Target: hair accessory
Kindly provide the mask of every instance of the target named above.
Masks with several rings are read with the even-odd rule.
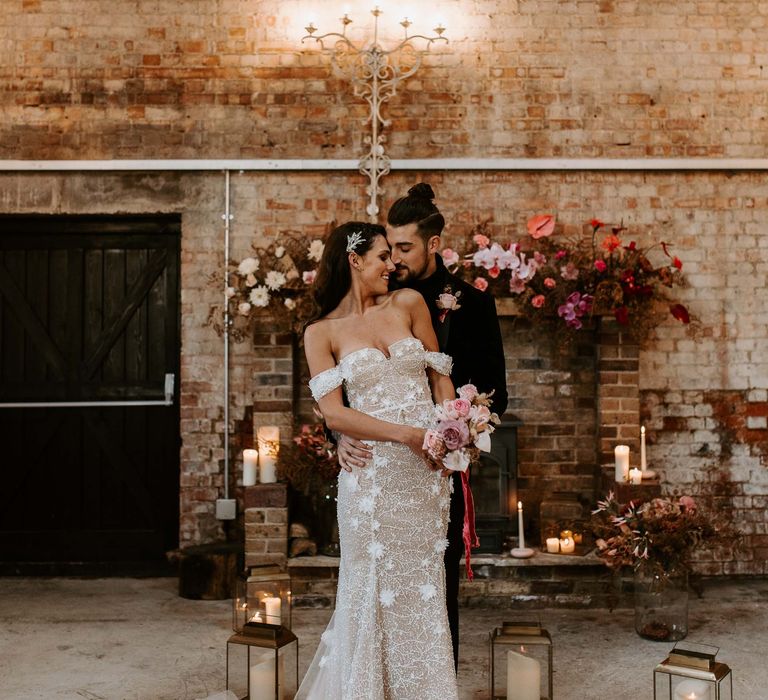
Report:
[[[346,252],[355,252],[356,247],[364,240],[362,231],[357,231],[352,233],[347,236],[347,241]]]

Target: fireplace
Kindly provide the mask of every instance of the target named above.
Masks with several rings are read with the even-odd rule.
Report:
[[[472,470],[471,482],[475,505],[476,529],[480,542],[478,553],[500,554],[504,548],[504,539],[517,534],[516,504],[517,497],[517,422],[505,421],[497,427],[492,436],[492,444],[491,453],[482,453],[480,465]]]

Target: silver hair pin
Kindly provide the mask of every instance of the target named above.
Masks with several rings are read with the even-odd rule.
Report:
[[[346,252],[355,252],[356,247],[363,241],[363,235],[361,231],[357,231],[352,233],[347,236],[347,241]]]

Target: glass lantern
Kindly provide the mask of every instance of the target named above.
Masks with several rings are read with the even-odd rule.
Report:
[[[226,669],[226,690],[232,689],[238,697],[244,700],[288,700],[294,697],[298,689],[298,638],[285,626],[265,625],[249,628],[247,632],[234,634],[227,640]],[[245,646],[245,679],[234,671],[235,664],[230,662],[234,649]]]
[[[553,648],[550,634],[537,622],[505,622],[490,633],[489,645],[490,663],[490,700],[510,698],[523,698],[533,700],[553,700]]]
[[[290,575],[273,566],[255,567],[239,576],[236,583],[236,591],[233,600],[233,631],[240,633],[247,633],[256,626],[280,626],[291,628],[291,604]]]
[[[714,646],[682,642],[676,644],[666,659],[654,669],[654,700],[733,700],[733,682],[730,668],[725,664],[717,662],[715,658],[719,648]]]

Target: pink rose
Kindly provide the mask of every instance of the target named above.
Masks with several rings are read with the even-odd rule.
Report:
[[[689,496],[681,496],[679,499],[679,505],[687,510],[695,510],[697,506],[693,498]]]
[[[546,277],[544,281],[544,286],[550,289],[554,288],[556,285],[556,280],[550,277]]]
[[[594,266],[597,271],[601,273],[605,271],[607,268],[607,264],[602,260],[597,260],[594,262]]]
[[[481,249],[484,249],[488,247],[490,243],[490,239],[486,236],[482,234],[476,234],[473,238],[474,243]]]
[[[439,295],[437,304],[438,308],[446,310],[451,310],[460,308],[458,304],[457,297],[452,294],[448,293],[443,293]]]
[[[459,254],[450,248],[446,248],[441,252],[441,256],[446,266],[456,265],[460,262]]]
[[[446,447],[450,451],[456,450],[467,444],[469,440],[469,430],[467,426],[463,421],[453,420],[439,422],[438,428]]]
[[[302,275],[302,279],[305,284],[312,284],[315,280],[317,274],[317,270],[311,270],[309,271],[305,271]]]
[[[473,286],[481,291],[485,291],[488,287],[488,281],[484,278],[478,277],[473,281]]]
[[[544,295],[535,295],[531,301],[532,305],[536,308],[540,308],[544,305],[546,300]]]
[[[465,384],[457,389],[458,396],[470,402],[478,395],[478,391],[476,386],[472,384]]]
[[[471,404],[468,400],[462,398],[454,399],[453,406],[454,404],[454,409],[460,418],[464,418],[469,415]]]
[[[428,430],[425,434],[422,449],[427,452],[429,456],[436,460],[440,460],[446,455],[446,446],[440,434],[433,430]]]

